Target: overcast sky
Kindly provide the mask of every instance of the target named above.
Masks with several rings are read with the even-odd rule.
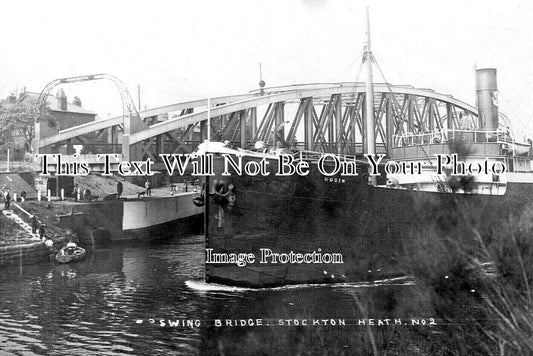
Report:
[[[0,96],[5,97],[12,91],[23,89],[40,92],[49,81],[57,78],[97,73],[111,73],[123,80],[137,103],[137,84],[141,85],[143,106],[153,107],[202,97],[242,93],[258,88],[259,62],[263,63],[263,77],[268,86],[301,83],[347,81],[355,80],[362,50],[365,6],[370,5],[373,52],[390,83],[433,89],[474,104],[474,66],[497,68],[502,110],[513,118],[515,132],[524,129],[533,136],[532,112],[533,74],[533,5],[525,1],[343,1],[322,0],[204,1],[64,1],[46,0],[2,3],[0,27],[3,49],[0,56]],[[84,106],[104,117],[119,111],[120,99],[108,83],[94,83],[64,87],[68,96],[80,95]]]

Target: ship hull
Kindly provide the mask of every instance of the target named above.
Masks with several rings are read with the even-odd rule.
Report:
[[[311,163],[309,176],[276,176],[273,168],[268,176],[233,175],[225,176],[220,175],[224,168],[222,158],[214,158],[215,175],[208,178],[210,193],[206,201],[206,251],[225,257],[252,253],[254,261],[240,266],[233,262],[223,263],[206,254],[206,281],[211,282],[250,287],[267,287],[293,284],[351,282],[382,279],[406,274],[406,261],[412,252],[411,242],[422,234],[461,223],[465,229],[455,231],[479,231],[483,234],[492,232],[511,211],[516,211],[525,205],[533,195],[533,184],[508,183],[507,193],[503,196],[426,192],[370,186],[365,175],[343,177],[339,175],[326,177]],[[230,204],[216,190],[224,192],[230,183],[234,186],[234,203]],[[341,255],[342,263],[331,262],[336,253]],[[256,158],[245,157],[244,162]],[[269,165],[276,168],[276,162]]]

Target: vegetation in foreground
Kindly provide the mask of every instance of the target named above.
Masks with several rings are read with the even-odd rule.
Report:
[[[533,264],[533,206],[528,207],[519,215],[499,226],[480,233],[474,224],[474,220],[465,207],[457,206],[438,216],[447,223],[435,221],[425,232],[419,234],[410,249],[410,259],[407,263],[411,272],[417,280],[417,291],[426,298],[437,316],[445,321],[444,326],[440,328],[444,337],[433,338],[431,343],[445,355],[533,355],[533,296],[532,292]]]

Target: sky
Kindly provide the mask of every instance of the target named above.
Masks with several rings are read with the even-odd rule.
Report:
[[[533,5],[525,1],[348,1],[341,0],[185,1],[99,1],[27,1],[2,3],[0,27],[3,49],[0,56],[0,98],[22,89],[39,93],[48,82],[58,78],[99,73],[112,74],[123,80],[137,104],[137,85],[141,86],[141,106],[150,108],[203,97],[244,93],[258,88],[260,62],[267,86],[303,83],[352,81],[356,79],[362,51],[365,7],[369,5],[373,52],[388,82],[392,84],[407,84],[448,94],[471,104],[475,103],[474,67],[497,67],[501,110],[512,118],[514,131],[533,137],[533,124],[529,123],[533,109],[533,13]],[[120,97],[110,82],[91,82],[63,87],[69,97],[80,96],[84,106],[105,117],[121,112]]]

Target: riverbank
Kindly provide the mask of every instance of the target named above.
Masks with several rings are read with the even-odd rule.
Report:
[[[190,222],[184,218],[194,214],[188,210],[196,209],[187,193],[199,187],[179,183],[153,189],[151,198],[144,196],[145,189],[115,177],[104,177],[97,174],[75,178],[73,182],[79,191],[79,200],[70,192],[64,192],[65,200],[54,197],[49,201],[41,192],[42,200],[33,199],[24,201],[12,202],[11,209],[0,215],[0,267],[43,262],[53,258],[55,251],[61,248],[71,239],[83,247],[99,245],[108,245],[114,241],[131,240],[147,241],[154,237],[165,236],[188,231],[190,226],[196,226],[196,220]],[[38,196],[37,191],[28,183],[35,184],[29,175],[24,179],[17,173],[3,174],[5,183],[1,188],[11,192],[12,196]],[[35,230],[41,225],[45,225],[46,239],[52,242],[48,247],[41,240]],[[117,184],[122,183],[122,192],[121,199],[117,199]]]
[[[31,220],[27,214],[16,206],[12,205],[15,210],[4,210],[0,216],[0,267],[14,266],[38,263],[51,260],[54,256],[57,250],[63,246],[70,238],[76,238],[72,234],[56,226],[54,221],[43,213],[40,222],[46,225],[46,241],[41,241],[37,234],[32,232],[30,228],[25,224],[31,224]]]

